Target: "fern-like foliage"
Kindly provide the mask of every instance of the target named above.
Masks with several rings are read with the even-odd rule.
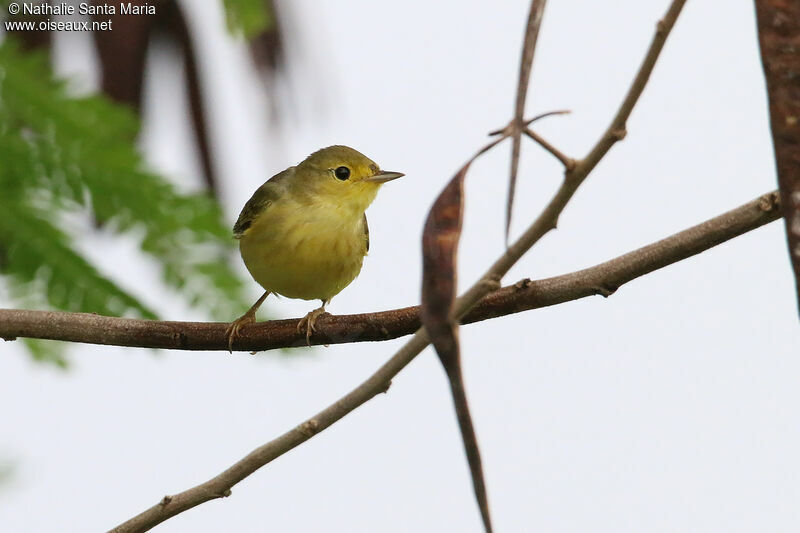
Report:
[[[130,315],[156,319],[156,313],[99,271],[74,248],[70,231],[64,227],[64,213],[86,211],[106,229],[141,236],[141,249],[163,265],[164,281],[192,304],[210,310],[215,317],[228,320],[246,307],[243,283],[228,265],[233,240],[215,200],[204,194],[180,194],[169,182],[147,170],[134,144],[138,123],[132,112],[99,96],[73,97],[65,84],[53,77],[43,56],[22,52],[9,38],[0,45],[0,275],[13,299],[23,305],[118,316]],[[33,355],[61,362],[53,349],[30,343]]]

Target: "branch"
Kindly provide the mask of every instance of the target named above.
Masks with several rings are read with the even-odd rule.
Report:
[[[529,128],[525,128],[524,133],[530,138],[536,142],[547,151],[561,162],[567,171],[572,169],[576,166],[576,161],[563,153],[545,139]]]
[[[616,142],[620,141],[627,135],[626,126],[627,120],[647,83],[660,53],[673,26],[684,5],[686,0],[673,0],[665,16],[657,23],[656,31],[645,58],[615,117],[599,141],[585,158],[577,163],[572,170],[568,171],[568,175],[577,181],[582,181],[594,168]]]
[[[555,277],[533,281],[527,279],[495,291],[483,298],[460,322],[466,324],[562,303],[598,294],[608,296],[625,283],[704,251],[780,218],[776,191],[761,196],[742,206],[664,239],[611,260],[586,269]],[[26,337],[76,342],[134,347],[194,350],[228,350],[225,335],[226,323],[182,322],[155,321],[109,317],[91,314],[28,310],[0,309],[0,338],[11,340],[17,337]],[[325,315],[318,320],[318,331],[312,339],[313,344],[332,344],[388,340],[408,335],[420,328],[419,306],[380,312],[346,315]],[[305,335],[297,333],[297,319],[262,322],[243,330],[241,341],[244,350],[265,350],[305,345]]]
[[[518,83],[515,104],[514,117],[510,125],[512,132],[512,148],[508,195],[506,208],[505,237],[507,243],[509,236],[511,220],[521,148],[521,135],[523,128],[522,124],[530,77],[535,50],[544,11],[546,0],[532,0],[526,28],[520,64]]]

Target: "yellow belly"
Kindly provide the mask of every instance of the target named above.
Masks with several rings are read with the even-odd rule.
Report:
[[[241,255],[251,275],[265,290],[291,298],[329,300],[353,281],[360,272],[367,247],[363,223],[363,214],[357,218],[351,214],[329,209],[300,209],[295,205],[272,205],[260,216],[240,240]]]

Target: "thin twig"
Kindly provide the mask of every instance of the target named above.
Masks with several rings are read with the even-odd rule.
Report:
[[[590,173],[615,143],[623,139],[627,135],[626,126],[627,120],[646,85],[665,42],[684,5],[687,0],[673,0],[665,16],[657,22],[656,31],[644,60],[639,69],[621,105],[611,123],[604,134],[587,155],[567,174],[568,178],[580,182]]]
[[[558,159],[564,166],[566,171],[569,171],[575,167],[576,161],[572,158],[564,154],[545,139],[529,128],[525,128],[524,133],[541,146],[552,155]]]
[[[394,356],[366,381],[320,413],[274,440],[258,448],[221,474],[198,486],[164,500],[114,529],[115,532],[140,532],[145,531],[175,515],[209,500],[229,495],[231,487],[270,461],[312,437],[387,388],[392,378],[420,353],[430,342],[424,329],[419,329]],[[497,289],[500,280],[517,260],[556,224],[558,217],[585,177],[576,178],[568,173],[562,185],[542,212],[528,229],[465,294],[457,299],[454,309],[454,316],[460,319],[489,293]],[[674,0],[666,17],[659,24],[658,31],[644,62],[651,63],[649,68],[642,67],[634,80],[634,86],[645,84],[657,56],[685,0]],[[641,91],[640,87],[632,99],[626,98],[622,107],[628,106],[627,117]],[[587,172],[594,168],[595,162]]]
[[[505,237],[508,241],[519,164],[521,145],[521,135],[523,128],[522,122],[523,118],[533,60],[544,10],[547,0],[532,0],[528,17],[521,58],[515,106],[514,117],[511,124],[513,128],[512,135],[512,151],[508,194],[506,211],[505,232]]]

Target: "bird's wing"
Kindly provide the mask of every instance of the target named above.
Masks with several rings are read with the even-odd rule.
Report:
[[[295,167],[291,167],[272,177],[255,191],[251,198],[246,202],[233,228],[234,238],[241,238],[258,218],[278,196],[281,185],[281,181],[288,177]]]
[[[369,251],[370,240],[369,235],[369,230],[368,223],[366,215],[364,212],[363,219],[364,232],[366,243],[366,251]]]

